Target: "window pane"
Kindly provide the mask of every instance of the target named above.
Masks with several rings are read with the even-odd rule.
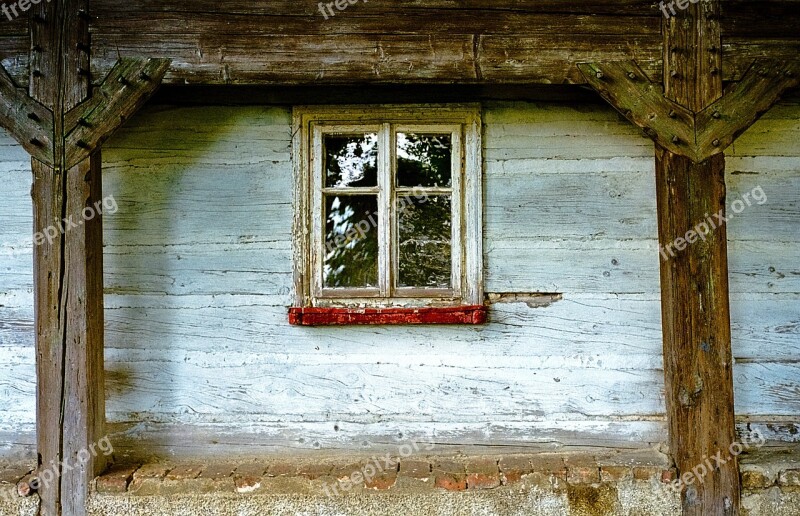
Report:
[[[398,287],[451,288],[451,269],[452,237],[451,200],[450,196],[438,196],[409,196],[400,198],[397,205],[399,232],[399,267]]]
[[[377,195],[337,196],[327,195],[325,199],[325,241],[323,277],[324,288],[378,288],[378,228]]]
[[[452,153],[452,140],[451,135],[423,135],[411,133],[397,133],[397,184],[402,187],[427,186],[450,187],[452,183],[451,159]]]
[[[324,136],[325,155],[326,187],[377,187],[377,172],[378,138],[376,133],[356,136],[328,135]]]

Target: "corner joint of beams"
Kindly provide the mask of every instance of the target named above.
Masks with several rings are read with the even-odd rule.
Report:
[[[703,110],[695,112],[668,99],[663,95],[662,88],[649,80],[635,62],[607,62],[581,63],[577,65],[587,82],[610,104],[663,148],[699,163],[723,152],[742,133],[776,103],[785,91],[800,84],[800,61],[788,63],[771,60],[756,60],[739,82],[728,87],[721,98]]]
[[[32,157],[41,162],[52,166],[54,162],[54,116],[52,111],[42,104],[31,98],[25,90],[16,86],[6,69],[0,64],[0,124]]]
[[[69,111],[65,116],[65,134],[67,153],[67,167],[73,166],[89,156],[137,111],[141,108],[159,87],[171,63],[170,59],[155,59],[123,58],[118,61],[99,86],[96,87],[90,99]]]
[[[662,88],[651,81],[634,61],[606,62],[581,63],[577,65],[587,82],[591,86],[610,104],[632,123],[642,129],[644,133],[662,147],[676,154],[694,159],[696,143],[695,130],[695,117],[692,111],[664,97]]]

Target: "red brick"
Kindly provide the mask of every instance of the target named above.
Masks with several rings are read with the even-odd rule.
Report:
[[[473,473],[467,474],[467,485],[469,490],[493,489],[501,485],[500,472],[492,474]]]
[[[270,465],[268,469],[268,476],[273,477],[286,477],[297,476],[298,472],[298,468],[296,464],[292,462],[277,462]]]
[[[129,484],[133,478],[134,473],[138,469],[138,465],[113,465],[112,468],[97,479],[95,488],[98,493],[111,494],[126,493]]]
[[[400,476],[419,479],[426,479],[431,477],[431,465],[428,461],[410,460],[402,460],[400,466]]]
[[[133,476],[134,480],[147,478],[150,479],[163,479],[172,468],[170,466],[163,464],[145,464],[136,471]]]
[[[533,472],[543,473],[554,476],[561,480],[566,481],[567,477],[567,466],[562,458],[550,455],[539,455],[531,457],[531,464]]]
[[[242,464],[237,467],[235,471],[235,477],[260,477],[264,476],[268,468],[268,465],[263,463],[257,462],[259,463],[248,463]]]
[[[371,479],[365,479],[364,485],[366,489],[381,490],[387,490],[391,488],[396,484],[397,478],[396,472],[385,472]]]
[[[324,476],[329,476],[333,468],[331,464],[313,463],[311,464],[303,464],[298,467],[298,474],[310,480],[314,480]]]
[[[466,472],[466,468],[464,464],[460,462],[449,460],[437,460],[433,465],[433,472],[437,471],[459,475],[464,476]]]
[[[603,482],[613,482],[625,480],[632,478],[632,472],[629,467],[621,466],[600,466],[600,480]]]
[[[168,480],[175,480],[177,481],[194,479],[198,477],[202,471],[204,466],[197,464],[181,464],[173,468],[165,477]]]
[[[260,488],[262,484],[263,477],[259,476],[248,476],[250,475],[238,476],[238,473],[235,479],[235,485],[237,493],[243,494],[246,493],[250,493]]]
[[[576,466],[568,465],[567,481],[571,484],[575,484],[598,483],[600,480],[600,474],[599,467],[595,465],[593,466]]]
[[[215,463],[207,466],[203,469],[199,476],[201,478],[215,480],[223,480],[233,476],[236,467],[234,464],[224,463]]]
[[[663,468],[656,466],[634,466],[632,472],[635,480],[650,480],[656,478],[660,479],[663,471]]]
[[[434,470],[435,478],[435,486],[450,491],[463,491],[467,489],[467,485],[466,478],[462,475],[445,473],[439,470]]]

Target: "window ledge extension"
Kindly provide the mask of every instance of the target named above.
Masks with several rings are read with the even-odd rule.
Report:
[[[316,307],[293,307],[289,309],[289,324],[297,326],[336,326],[359,325],[424,325],[428,324],[459,325],[480,325],[486,323],[488,310],[485,306],[473,305],[471,306],[399,308],[338,308]]]

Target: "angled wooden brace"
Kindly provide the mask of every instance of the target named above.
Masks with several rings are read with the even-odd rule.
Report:
[[[100,85],[94,89],[92,97],[88,100],[69,111],[65,116],[66,161],[68,169],[85,159],[117,130],[126,120],[140,109],[158,88],[170,65],[170,59],[146,59],[124,58],[119,60]]]
[[[795,62],[788,65],[768,60],[757,60],[739,82],[727,88],[722,98],[698,113],[692,111],[664,97],[660,86],[650,82],[634,62],[615,62],[582,63],[577,66],[590,85],[610,104],[665,149],[700,163],[723,151],[777,101],[786,90],[795,86],[800,82],[800,63]]]
[[[52,111],[29,96],[25,90],[17,87],[4,67],[0,64],[0,125],[8,131],[12,137],[16,139],[32,157],[44,163],[52,165],[54,158],[53,140],[54,136],[54,117]]]
[[[785,91],[800,84],[800,61],[787,64],[771,60],[756,60],[739,82],[731,85],[725,91],[723,97],[697,114],[695,118],[697,134],[697,154],[701,161],[722,152],[734,142],[736,138],[746,130],[777,102]]]
[[[610,104],[631,122],[641,128],[645,134],[663,147],[677,154],[689,156],[695,144],[694,114],[686,108],[664,97],[663,88],[659,85],[651,82],[635,62],[611,62],[581,63],[577,65],[589,84]]]

